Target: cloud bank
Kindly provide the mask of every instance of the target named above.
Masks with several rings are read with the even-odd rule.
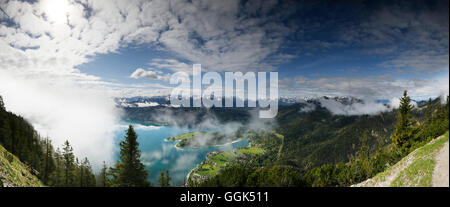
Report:
[[[26,79],[14,78],[0,70],[0,94],[4,97],[5,105],[7,109],[25,117],[36,129],[43,137],[49,136],[52,140],[55,147],[60,147],[65,140],[69,140],[74,149],[74,153],[80,157],[87,157],[96,169],[100,166],[102,162],[112,163],[113,159],[114,141],[114,132],[119,129],[116,125],[120,118],[120,111],[115,106],[108,95],[98,91],[88,90],[80,88],[72,83],[55,81],[50,84],[49,83],[37,80],[31,81]]]

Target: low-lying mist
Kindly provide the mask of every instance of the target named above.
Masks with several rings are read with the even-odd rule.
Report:
[[[246,116],[239,121],[239,117],[236,116],[237,120],[227,121],[220,120],[217,114],[209,109],[204,108],[202,113],[190,110],[185,111],[182,115],[175,113],[170,109],[153,115],[155,119],[160,122],[166,123],[172,126],[185,127],[193,128],[196,131],[210,131],[215,133],[209,133],[197,134],[194,144],[200,147],[206,146],[209,142],[218,137],[223,137],[226,139],[237,139],[244,134],[251,131],[271,131],[276,125],[275,119],[265,119],[259,118],[258,109],[245,109]],[[233,109],[228,107],[229,113],[233,113]]]
[[[96,171],[99,168],[104,160],[109,164],[113,162],[114,140],[114,133],[118,128],[121,113],[120,109],[116,108],[113,101],[106,94],[96,91],[87,89],[83,89],[66,81],[45,81],[33,80],[12,76],[5,73],[0,73],[0,94],[4,97],[6,109],[22,116],[31,123],[42,137],[48,136],[52,141],[55,148],[60,147],[65,140],[69,140],[74,150],[75,156],[82,158],[87,156]]]

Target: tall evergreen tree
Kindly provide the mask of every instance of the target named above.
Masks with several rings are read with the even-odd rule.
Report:
[[[166,179],[165,177],[166,183],[166,187],[170,187],[170,184],[171,178],[169,174],[169,170],[166,170]]]
[[[84,187],[84,167],[83,163],[79,162],[78,158],[76,158],[76,162],[75,162],[76,164],[75,165],[77,169],[77,175],[79,183],[78,182],[79,186],[80,187]]]
[[[7,149],[11,149],[9,148],[10,146],[9,145],[11,137],[11,130],[9,122],[8,114],[5,109],[4,106],[3,100],[0,95],[0,144],[4,146]]]
[[[73,149],[67,139],[64,144],[63,151],[62,156],[63,154],[64,172],[64,184],[66,187],[69,186],[73,185],[74,178],[75,172],[75,158],[73,153]]]
[[[160,172],[160,174],[158,178],[158,186],[161,187],[165,187],[165,174],[163,170]]]
[[[115,170],[114,170],[117,174],[114,181],[115,185],[119,186],[130,187],[146,187],[151,184],[147,181],[148,172],[145,168],[144,164],[140,161],[141,152],[138,147],[140,145],[137,141],[137,135],[134,130],[133,126],[130,125],[126,133],[125,140],[120,142],[120,161],[116,163]]]
[[[3,111],[5,110],[4,103],[2,96],[0,94],[0,110],[4,110]]]
[[[407,151],[411,145],[412,139],[413,138],[415,129],[414,128],[415,121],[412,119],[411,112],[413,108],[410,97],[407,95],[407,91],[404,91],[403,97],[400,100],[400,105],[398,110],[397,121],[392,139],[393,143],[402,151]]]
[[[171,179],[169,174],[169,170],[164,171],[163,169],[160,173],[160,176],[158,178],[158,185],[161,187],[170,187],[170,181]]]
[[[107,167],[105,161],[103,161],[103,165],[99,175],[99,185],[97,186],[102,187],[109,187],[109,180],[108,176]]]
[[[81,164],[81,168],[83,172],[83,175],[81,176],[83,181],[83,185],[81,185],[87,187],[91,187],[95,186],[95,176],[92,171],[92,167],[88,159],[86,158],[85,157]]]
[[[45,149],[44,164],[44,168],[42,176],[42,179],[44,184],[48,184],[49,182],[51,172],[53,172],[54,171],[56,166],[55,161],[52,154],[53,150],[53,146],[51,145],[51,141],[47,136],[44,141]]]
[[[64,167],[62,154],[59,148],[59,146],[54,153],[55,165],[55,170],[51,173],[49,183],[52,186],[57,186],[57,187],[65,185],[64,184],[64,179],[63,181],[64,175]]]

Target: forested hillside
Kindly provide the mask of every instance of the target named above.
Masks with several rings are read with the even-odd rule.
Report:
[[[121,148],[120,154],[120,158],[114,166],[109,168],[104,164],[102,169],[96,178],[88,158],[79,159],[74,155],[72,145],[66,140],[63,145],[55,150],[49,138],[42,138],[25,119],[10,112],[6,111],[2,97],[0,95],[0,164],[1,168],[0,175],[0,187],[29,186],[79,187],[91,187],[95,186],[106,187],[139,187],[152,186],[147,180],[148,173],[145,169],[140,159],[141,153],[138,148],[137,135],[131,125],[127,131],[126,139],[119,143]],[[166,181],[168,186],[170,178],[167,171]]]
[[[0,144],[5,148],[5,153],[10,153],[19,159],[15,163],[22,162],[31,173],[39,178],[43,184],[50,186],[96,186],[96,181],[91,166],[87,158],[80,160],[74,156],[72,148],[67,140],[60,151],[59,147],[55,150],[49,138],[42,138],[25,119],[6,110],[4,104],[2,97],[0,95]],[[2,163],[3,166],[9,163]],[[5,174],[5,176],[15,176]]]
[[[373,116],[366,115],[358,116],[347,116],[333,115],[324,108],[319,108],[309,113],[299,113],[300,105],[294,105],[281,110],[278,117],[278,127],[274,130],[283,136],[281,138],[273,133],[257,133],[252,139],[252,143],[264,149],[267,152],[246,163],[233,164],[222,171],[219,175],[195,186],[348,186],[366,180],[394,164],[413,150],[427,143],[448,130],[448,96],[445,104],[441,104],[441,99],[430,100],[416,108],[411,105],[409,96],[405,92],[400,108],[392,111]],[[401,145],[394,141],[403,140]]]

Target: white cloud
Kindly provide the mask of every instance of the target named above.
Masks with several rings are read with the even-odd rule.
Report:
[[[419,100],[423,100],[432,97],[444,96],[449,94],[449,78],[448,73],[445,75],[441,75],[427,79],[402,79],[390,77],[388,75],[378,76],[356,77],[350,77],[346,76],[340,77],[325,77],[313,79],[300,76],[280,80],[280,88],[283,88],[287,96],[304,96],[308,97],[321,96],[352,96],[365,100],[390,99],[402,96],[404,90],[407,90],[409,95],[414,99]]]
[[[391,108],[398,108],[400,106],[400,102],[401,102],[400,98],[396,97],[394,98],[392,98],[389,102],[390,109]],[[417,101],[416,103],[413,99],[410,104],[415,107],[419,106],[417,104]]]
[[[303,113],[307,113],[315,110],[316,108],[317,107],[313,104],[307,103],[305,103],[306,105],[301,108],[299,112]]]
[[[170,74],[168,74],[162,75],[162,73],[161,71],[157,71],[145,70],[141,68],[137,68],[130,76],[132,78],[138,79],[143,78],[148,78],[152,79],[168,81],[170,78]]]
[[[367,100],[361,103],[358,102],[349,104],[344,104],[332,99],[327,99],[321,98],[319,100],[322,106],[326,108],[334,114],[345,115],[358,115],[365,114],[372,115],[379,114],[380,112],[384,112],[392,109],[387,108],[385,104],[379,103],[374,102],[376,101],[367,101]]]
[[[183,62],[181,62],[175,59],[165,59],[155,58],[148,64],[151,66],[160,69],[165,69],[174,72],[185,72],[189,74],[192,74],[192,65],[187,64]]]
[[[82,89],[69,81],[64,81],[56,80],[51,82],[47,82],[42,80],[31,80],[13,76],[0,70],[0,93],[4,98],[7,109],[25,117],[38,131],[43,136],[49,136],[53,141],[54,147],[60,147],[65,140],[69,140],[73,147],[76,155],[82,157],[87,156],[96,168],[100,166],[102,162],[112,163],[113,159],[114,139],[114,132],[119,129],[115,126],[120,117],[120,111],[115,107],[108,94],[105,94],[100,91]]]

